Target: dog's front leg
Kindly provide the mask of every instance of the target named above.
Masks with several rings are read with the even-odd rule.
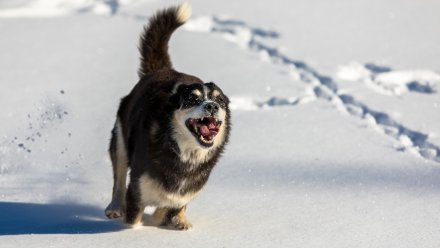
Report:
[[[136,225],[141,223],[145,207],[141,204],[141,200],[139,197],[139,191],[136,182],[130,182],[127,192],[126,197],[126,204],[125,215],[124,220],[127,224]]]
[[[164,226],[168,226],[179,230],[186,230],[191,229],[192,225],[187,219],[185,214],[186,206],[179,208],[157,208],[153,216],[154,220],[156,224]]]

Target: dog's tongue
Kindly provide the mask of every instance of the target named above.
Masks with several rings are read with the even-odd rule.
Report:
[[[199,131],[202,136],[211,138],[211,139],[218,133],[218,129],[214,122],[212,122],[207,125],[200,125],[199,127]]]
[[[201,125],[199,130],[202,136],[209,136],[211,132],[209,129],[210,128],[206,125]]]

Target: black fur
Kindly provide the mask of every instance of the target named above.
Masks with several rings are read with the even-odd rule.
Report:
[[[190,177],[192,183],[182,192],[197,191],[202,187],[208,178],[211,170],[217,161],[220,155],[223,150],[223,146],[219,148],[215,155],[195,171],[186,171],[191,167],[189,164],[181,162],[178,156],[179,152],[176,142],[171,135],[172,124],[171,120],[174,110],[178,109],[184,101],[173,102],[171,98],[180,95],[172,95],[171,90],[176,82],[194,82],[197,84],[189,88],[193,88],[198,84],[202,84],[197,78],[170,70],[166,70],[143,78],[129,95],[122,99],[118,112],[118,116],[122,125],[129,158],[132,178],[136,178],[146,172],[152,177],[163,183],[163,185],[167,190],[172,191],[176,189],[176,182],[181,180],[185,177]],[[157,123],[160,131],[155,135],[148,135],[153,123]],[[161,74],[167,74],[164,81],[160,80]],[[227,103],[227,98],[222,103],[225,107]],[[230,128],[230,123],[226,123]]]
[[[149,20],[149,25],[144,27],[144,32],[141,36],[139,51],[141,55],[141,66],[138,72],[139,77],[141,78],[147,74],[153,72],[163,69],[172,69],[172,64],[168,52],[168,42],[172,34],[177,28],[183,24],[178,21],[176,16],[177,8],[173,7],[159,12]]]
[[[228,140],[231,125],[230,120],[229,101],[218,86],[213,83],[205,83],[200,79],[194,76],[178,72],[173,69],[168,53],[168,42],[171,35],[182,23],[178,23],[176,15],[178,8],[170,8],[160,12],[151,19],[141,38],[140,50],[141,54],[141,67],[139,71],[140,80],[130,93],[122,99],[117,114],[122,131],[130,172],[130,181],[125,200],[125,222],[134,223],[139,213],[143,212],[144,206],[142,205],[139,180],[142,176],[146,175],[160,185],[167,192],[183,195],[198,192],[205,185],[213,168],[220,157]],[[175,112],[202,104],[205,97],[214,102],[227,113],[222,125],[226,127],[224,131],[224,142],[210,152],[209,158],[200,164],[194,165],[189,161],[181,161],[181,151],[173,133],[176,128],[173,120]],[[109,151],[112,159],[115,183],[117,178],[118,154],[118,136],[116,126],[112,133]],[[200,97],[196,97],[190,93],[198,89],[201,93]],[[181,209],[187,206],[170,206],[170,209]],[[204,86],[208,89],[208,95],[205,96]],[[215,91],[219,92],[215,97],[211,94]],[[186,182],[182,187],[182,181]]]

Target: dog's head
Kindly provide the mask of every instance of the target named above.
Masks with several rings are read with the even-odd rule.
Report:
[[[170,99],[174,107],[173,125],[174,133],[174,138],[179,146],[181,153],[191,152],[193,153],[199,150],[209,151],[223,145],[228,136],[229,112],[228,108],[229,100],[219,87],[213,83],[202,83],[188,84],[179,83],[174,87],[173,94]]]

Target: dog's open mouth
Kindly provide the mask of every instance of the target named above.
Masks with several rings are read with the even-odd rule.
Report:
[[[186,124],[188,128],[193,134],[196,137],[200,144],[206,147],[209,147],[213,145],[215,137],[219,132],[220,127],[222,123],[222,122],[217,120],[213,117],[204,117],[199,119],[193,118],[189,118],[186,122]]]

